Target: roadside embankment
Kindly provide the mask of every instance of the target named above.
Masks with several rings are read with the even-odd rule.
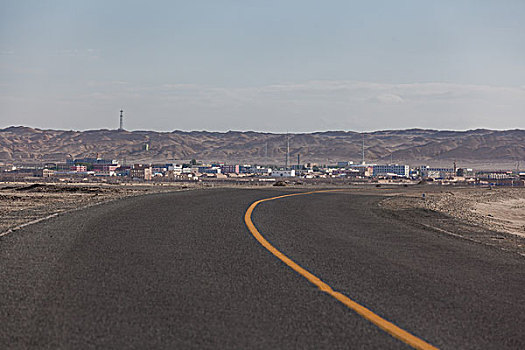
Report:
[[[448,232],[461,237],[515,251],[525,255],[525,188],[462,188],[448,187],[418,186],[404,193],[397,193],[382,201],[382,207],[391,211],[394,215],[417,224],[428,226]]]

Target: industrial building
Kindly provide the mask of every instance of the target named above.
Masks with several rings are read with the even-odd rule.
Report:
[[[420,175],[422,178],[432,178],[437,179],[441,178],[442,179],[456,175],[456,170],[453,168],[444,168],[432,167],[425,165],[423,165],[419,167]]]
[[[232,173],[239,174],[240,172],[240,166],[238,165],[221,165],[220,168],[222,174],[228,174]]]
[[[408,165],[389,164],[387,165],[373,165],[372,167],[373,177],[380,176],[386,176],[393,177],[391,176],[404,177],[409,177],[410,171],[410,166]]]
[[[272,171],[271,176],[274,177],[278,178],[279,177],[295,177],[296,175],[296,174],[295,170],[291,169],[293,170],[276,170]]]

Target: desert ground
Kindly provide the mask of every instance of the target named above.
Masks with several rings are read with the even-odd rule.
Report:
[[[447,188],[440,191],[430,191],[426,194],[423,188],[413,193],[408,192],[391,199],[391,207],[398,206],[405,208],[419,208],[441,212],[474,225],[481,225],[492,230],[504,232],[520,236],[525,238],[525,188],[505,188],[486,187],[482,188]]]
[[[345,185],[336,187],[348,188],[356,193],[383,196],[380,205],[384,210],[381,215],[390,215],[407,224],[429,227],[442,233],[513,251],[525,256],[525,188],[464,187],[429,185],[389,186],[354,186]],[[0,235],[8,234],[22,226],[62,213],[80,208],[126,197],[144,195],[152,193],[187,190],[215,186],[206,183],[184,184],[179,183],[163,184],[80,184],[70,183],[50,184],[14,182],[0,183]],[[290,185],[290,190],[309,190],[326,185]],[[218,187],[229,186],[223,184]]]
[[[151,193],[180,190],[191,188],[191,185],[140,185],[124,184],[120,185],[100,184],[64,183],[51,184],[18,182],[5,182],[0,184],[0,235],[4,235],[20,226],[43,219],[51,215],[55,215],[65,212],[125,197],[143,195]]]
[[[416,224],[434,228],[438,231],[482,243],[513,251],[525,256],[525,188],[519,187],[481,187],[421,186],[417,185],[407,190],[389,193],[381,205],[391,211],[393,215]]]

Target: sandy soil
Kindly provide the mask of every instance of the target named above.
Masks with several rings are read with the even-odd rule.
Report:
[[[476,225],[481,225],[492,230],[501,231],[525,237],[525,188],[439,188],[421,187],[416,191],[408,191],[404,193],[396,193],[395,198],[391,198],[384,204],[393,209],[420,208],[440,212]]]
[[[514,251],[525,256],[525,188],[477,188],[467,187],[462,188],[426,185],[428,186],[414,186],[409,190],[390,194],[381,204],[385,208],[391,210],[393,214],[403,220],[409,221],[415,224],[432,227],[445,232],[481,243],[497,246],[503,249]],[[441,216],[432,215],[432,213],[441,214]]]
[[[502,198],[493,202],[483,202],[474,204],[472,211],[479,216],[487,218],[490,224],[494,227],[500,230],[525,237],[525,198]]]
[[[525,237],[525,188],[475,188],[473,189],[464,189],[431,194],[427,196],[426,200],[420,202],[425,208],[435,210],[469,222],[487,227],[488,229],[505,232]]]

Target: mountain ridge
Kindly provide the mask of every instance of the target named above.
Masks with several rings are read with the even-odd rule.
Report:
[[[218,161],[242,163],[283,163],[286,152],[286,139],[290,139],[290,161],[295,164],[298,153],[302,162],[330,163],[349,160],[360,161],[362,156],[362,140],[365,139],[365,159],[370,162],[393,162],[413,164],[448,164],[454,161],[470,164],[509,164],[525,160],[525,130],[519,129],[501,130],[477,129],[460,131],[413,128],[364,132],[337,130],[306,133],[279,133],[231,130],[226,132],[173,130],[169,132],[141,130],[132,131],[104,129],[97,129],[84,131],[43,129],[20,126],[11,126],[0,130],[0,162],[32,162],[63,161],[68,157],[92,157],[97,155],[128,162],[158,162],[197,159],[205,161]]]

